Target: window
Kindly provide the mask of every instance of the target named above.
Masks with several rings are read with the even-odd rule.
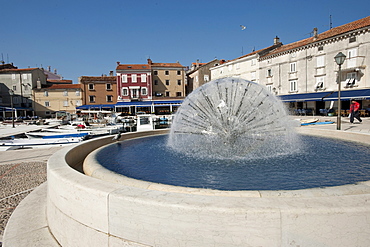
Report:
[[[158,71],[154,71],[154,73],[153,71],[154,75],[158,75]]]
[[[45,97],[49,96],[48,91],[44,91],[44,96],[47,96]]]
[[[158,85],[158,80],[154,80],[154,85]]]
[[[228,65],[228,71],[232,71],[233,67],[232,65]]]
[[[268,85],[266,86],[268,91],[271,92],[272,92],[272,85]]]
[[[181,82],[181,80],[177,80],[177,84],[179,85],[183,84]]]
[[[80,90],[78,88],[75,93],[76,96],[80,96]]]
[[[122,96],[128,96],[128,88],[127,87],[123,87],[122,90]]]
[[[168,92],[165,92],[165,96],[168,97],[170,96],[170,92],[166,91]]]
[[[17,87],[16,86],[12,86],[14,93],[17,89]]]
[[[170,80],[166,80],[166,85],[170,85]]]
[[[252,67],[254,65],[256,65],[256,59],[252,59],[251,62]]]
[[[252,71],[250,75],[251,79],[251,80],[255,80],[256,78],[256,73],[254,70],[253,73]]]
[[[349,72],[351,73],[347,73],[346,76],[345,86],[343,87],[347,87],[346,88],[355,86],[356,82],[356,78],[357,78],[356,72]]]
[[[108,102],[112,102],[113,100],[113,96],[111,95],[107,95],[106,98],[107,103]]]
[[[272,70],[271,69],[267,69],[267,73],[266,76],[268,77],[272,77]]]
[[[204,82],[208,82],[209,80],[209,75],[204,75]]]
[[[235,65],[236,69],[240,69],[240,64],[238,63]]]
[[[94,90],[94,84],[93,83],[89,83],[88,86],[89,91],[90,90]]]
[[[127,83],[128,80],[126,79],[128,78],[127,74],[123,74],[125,75],[122,75],[122,83]]]
[[[165,75],[169,75],[169,71],[165,71]]]
[[[111,83],[107,83],[106,86],[106,90],[110,91],[111,89],[112,91],[112,84]]]
[[[325,65],[325,58],[324,60],[325,56],[318,56],[316,59],[316,67],[324,67]]]
[[[131,81],[132,83],[136,83],[137,81],[137,75],[136,74],[132,74],[131,77]]]
[[[76,104],[75,102],[76,106],[81,106],[82,104],[81,100],[76,100]]]
[[[67,100],[65,101],[63,101],[63,105],[64,107],[68,107],[69,105]]]
[[[353,36],[349,38],[349,43],[351,43],[356,42],[356,38],[357,37]]]
[[[318,77],[316,77],[315,91],[316,90],[324,89],[324,77],[322,76]]]
[[[44,104],[45,107],[50,107],[50,102],[49,101],[45,101]]]
[[[290,63],[290,72],[296,72],[296,62],[292,62],[294,63]]]
[[[145,74],[141,74],[141,81],[142,83],[146,83],[147,81],[147,75]]]
[[[297,80],[293,80],[291,81],[290,82],[290,92],[297,92],[298,91],[297,88]]]
[[[22,74],[22,78],[23,80],[27,80],[28,78],[28,74]]]
[[[95,101],[95,96],[91,95],[89,97],[89,101],[90,103],[94,103]]]
[[[347,68],[351,68],[356,66],[357,49],[352,49],[348,50],[347,55],[347,59],[346,57],[347,63]]]
[[[183,96],[182,95],[182,93],[180,92],[176,92],[176,96],[179,97]]]
[[[318,49],[318,51],[323,51],[323,46],[319,46]]]
[[[179,69],[177,72],[177,75],[181,75],[181,71]]]
[[[63,96],[68,96],[68,91],[66,89],[63,93]]]
[[[16,76],[16,74],[12,74],[12,80],[15,80]]]
[[[141,95],[147,95],[147,88],[146,87],[142,87],[141,90]]]

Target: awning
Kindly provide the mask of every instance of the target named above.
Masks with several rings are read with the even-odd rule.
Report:
[[[338,92],[336,91],[327,91],[325,92],[313,93],[295,94],[277,96],[284,102],[298,102],[319,101],[334,101],[338,99]],[[341,100],[349,100],[354,99],[361,100],[370,99],[370,89],[350,90],[344,89],[346,90],[341,90]]]

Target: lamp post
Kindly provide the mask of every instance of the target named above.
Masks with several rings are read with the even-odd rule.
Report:
[[[14,114],[13,103],[13,99],[14,91],[11,89],[9,89],[9,93],[11,102],[11,106],[12,120],[12,127],[15,128],[14,121]]]
[[[337,124],[337,130],[341,130],[341,100],[340,96],[341,90],[341,66],[344,62],[346,58],[346,56],[341,52],[340,52],[334,57],[335,61],[339,67],[338,75],[337,79],[338,87],[338,107]]]

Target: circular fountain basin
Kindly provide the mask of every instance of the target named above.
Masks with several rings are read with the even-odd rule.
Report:
[[[170,148],[167,143],[168,135],[161,135],[129,140],[108,145],[94,153],[96,161],[107,169],[131,178],[157,183],[186,187],[225,190],[294,190],[320,187],[337,186],[370,180],[370,165],[368,157],[370,156],[370,148],[356,143],[324,138],[303,135],[299,136],[301,149],[296,152],[282,155],[268,156],[261,158],[235,158],[223,159],[201,158],[177,152]],[[352,157],[356,157],[355,162]]]
[[[331,187],[294,190],[265,190],[231,191],[194,188],[175,186],[139,180],[120,175],[106,169],[97,163],[94,155],[102,145],[112,143],[111,136],[88,141],[72,148],[66,148],[52,156],[48,163],[48,194],[47,217],[50,230],[61,246],[228,246],[366,246],[370,240],[370,221],[367,216],[370,215],[370,181],[360,182],[355,184]],[[323,136],[333,136],[351,141],[356,140],[365,144],[370,142],[370,135],[299,128],[300,132]],[[122,139],[130,139],[144,136],[165,134],[165,130],[140,133],[131,133],[123,135]],[[87,164],[84,169],[86,174],[77,171],[83,163]]]

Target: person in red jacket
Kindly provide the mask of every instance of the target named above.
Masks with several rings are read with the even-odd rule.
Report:
[[[360,104],[357,102],[353,100],[351,101],[350,110],[350,122],[353,123],[355,117],[359,122],[363,122],[362,121],[360,117],[359,112]]]

